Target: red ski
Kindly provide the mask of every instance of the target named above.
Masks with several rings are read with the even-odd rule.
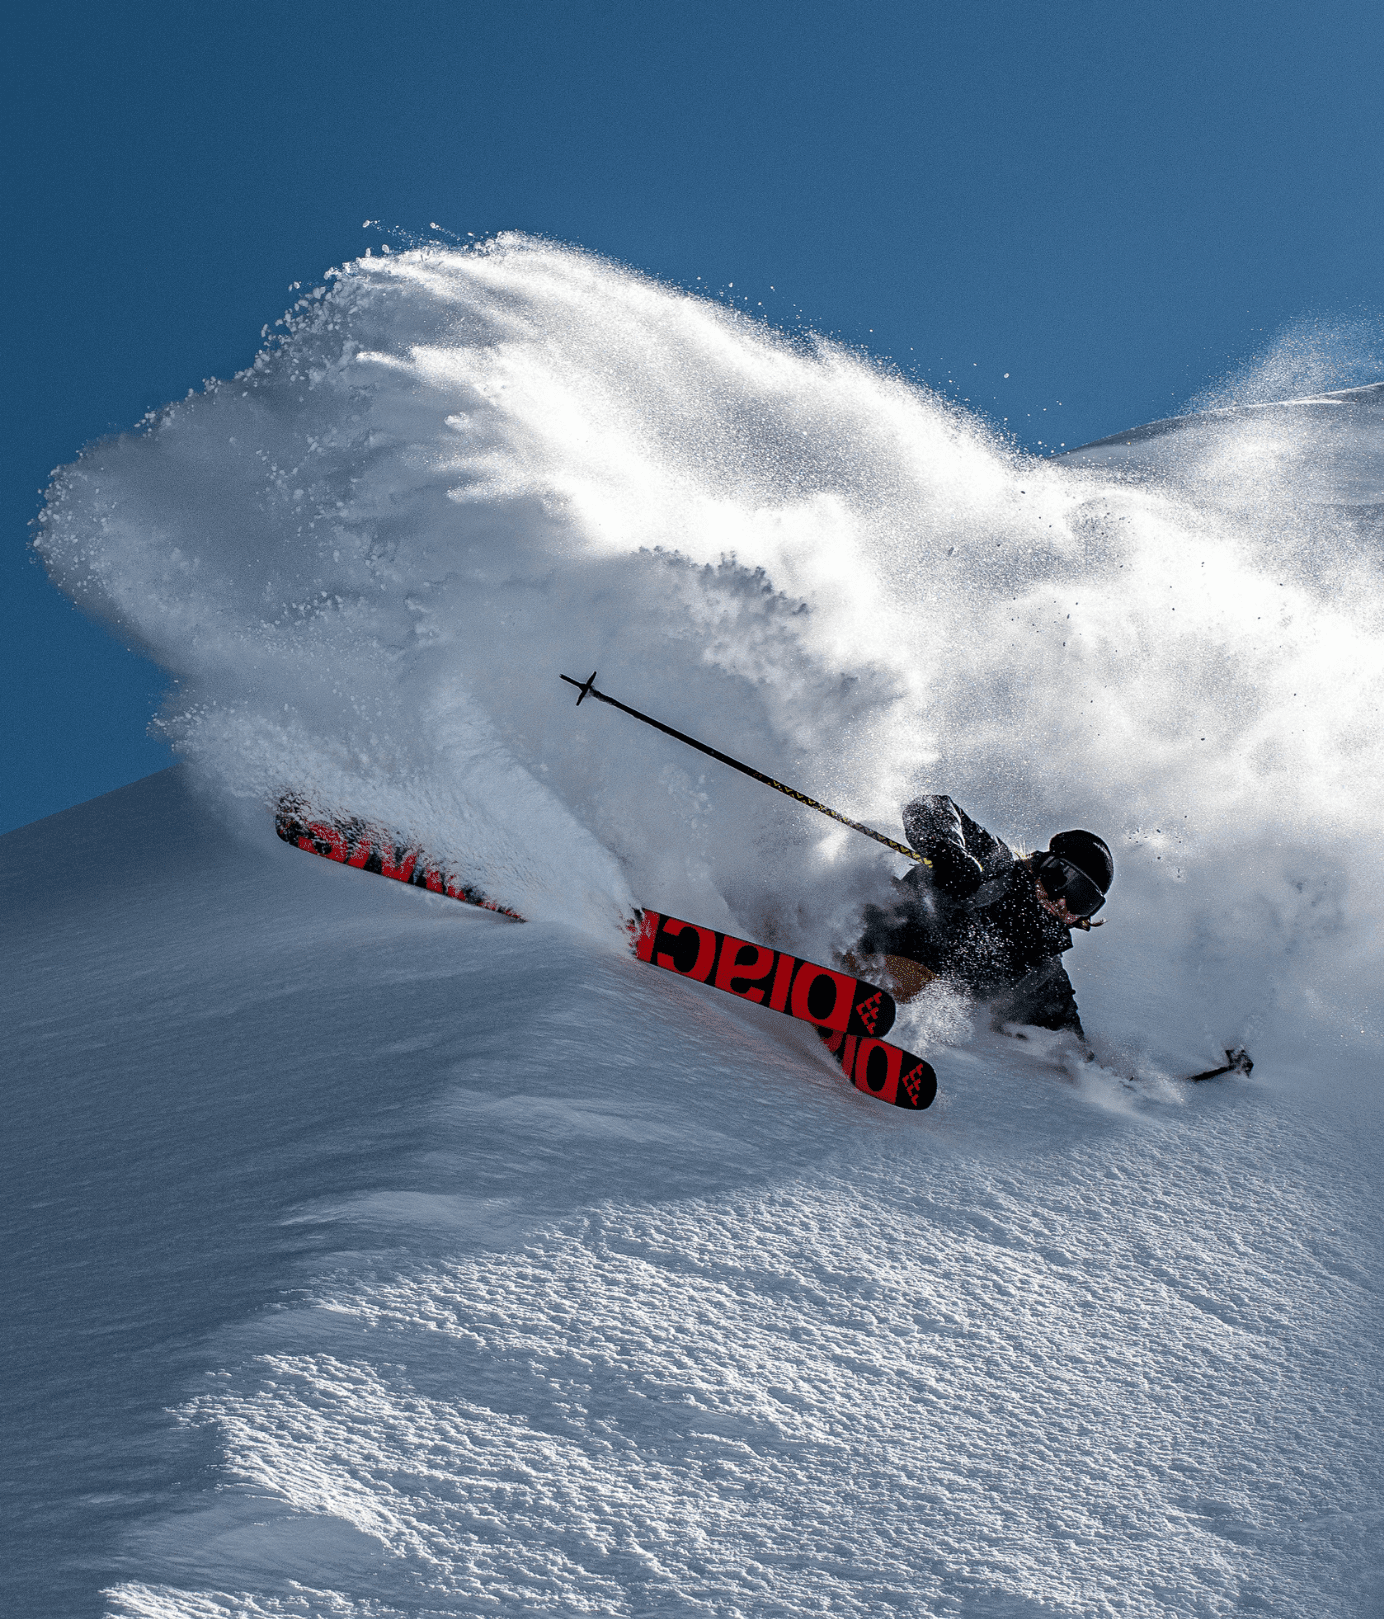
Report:
[[[935,1071],[924,1059],[880,1039],[864,1039],[819,1027],[818,1034],[840,1063],[846,1075],[858,1089],[891,1104],[910,1110],[926,1109],[935,1098],[937,1086]]]
[[[878,986],[732,935],[646,909],[635,920],[633,949],[636,958],[813,1024],[854,1085],[866,1093],[907,1109],[925,1109],[936,1095],[936,1077],[929,1063],[881,1039],[893,1025],[896,1008],[892,997]]]
[[[861,1036],[884,1035],[893,1024],[896,1008],[892,997],[878,986],[752,942],[647,909],[636,916],[633,949],[637,958],[829,1030]]]
[[[637,958],[813,1024],[856,1088],[909,1110],[927,1108],[936,1093],[936,1078],[929,1064],[880,1038],[893,1025],[896,1008],[892,997],[877,986],[762,945],[648,910],[636,914],[632,929]],[[277,804],[275,829],[282,840],[329,859],[472,904],[522,922],[525,918],[428,859],[419,849],[402,843],[357,817],[343,820],[316,816],[297,796],[285,795]]]
[[[429,861],[420,850],[400,843],[358,819],[343,820],[311,818],[309,809],[297,798],[286,794],[277,805],[275,826],[279,837],[288,843],[346,865],[350,865],[502,914],[519,922],[525,919],[475,887]]]

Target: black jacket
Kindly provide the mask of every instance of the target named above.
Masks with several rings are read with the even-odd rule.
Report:
[[[1072,945],[1071,931],[1040,905],[1030,865],[963,812],[950,797],[930,794],[904,806],[903,821],[907,841],[928,861],[897,882],[899,900],[891,910],[866,906],[866,929],[858,947],[869,954],[894,954],[914,960],[992,1004],[993,1020],[1075,1031],[1084,1040],[1074,993],[1060,958]]]

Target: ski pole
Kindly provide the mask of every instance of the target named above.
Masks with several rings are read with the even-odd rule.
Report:
[[[562,674],[562,680],[578,688],[577,707],[588,695],[618,709],[732,768],[849,827],[915,862],[927,864],[924,857],[911,848],[873,829],[847,817],[839,812],[753,768],[597,690],[594,686],[597,670],[585,683]]]
[[[1225,1055],[1227,1060],[1224,1065],[1188,1077],[1189,1082],[1198,1082],[1214,1078],[1229,1073],[1242,1073],[1247,1076],[1252,1070],[1254,1065],[1246,1050],[1242,1048],[1237,1050],[1225,1049]]]

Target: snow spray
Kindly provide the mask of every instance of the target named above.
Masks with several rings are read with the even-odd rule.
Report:
[[[852,941],[863,901],[883,898],[902,862],[635,727],[573,727],[559,671],[591,666],[656,712],[886,830],[914,794],[946,791],[994,832],[1028,848],[1075,824],[1103,833],[1117,856],[1108,927],[1069,956],[1088,1026],[1137,1044],[1155,1030],[1197,1058],[1233,1043],[1376,1041],[1379,885],[1373,870],[1384,630],[1377,527],[1331,494],[1331,465],[1311,456],[1311,424],[1282,427],[1278,455],[1236,417],[1175,473],[1033,459],[983,422],[885,367],[826,340],[792,340],[741,313],[574,249],[509,234],[472,249],[429,247],[351,263],[301,300],[249,368],[90,448],[54,478],[36,545],[58,585],[154,657],[174,678],[158,724],[206,783],[269,807],[286,791],[389,827],[528,916],[558,918],[611,937],[636,901],[819,957]]]

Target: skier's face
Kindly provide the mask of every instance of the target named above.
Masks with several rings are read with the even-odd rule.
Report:
[[[1065,897],[1054,900],[1047,893],[1040,878],[1036,884],[1038,900],[1042,907],[1068,927],[1078,925],[1082,919],[1077,915],[1069,911]]]

